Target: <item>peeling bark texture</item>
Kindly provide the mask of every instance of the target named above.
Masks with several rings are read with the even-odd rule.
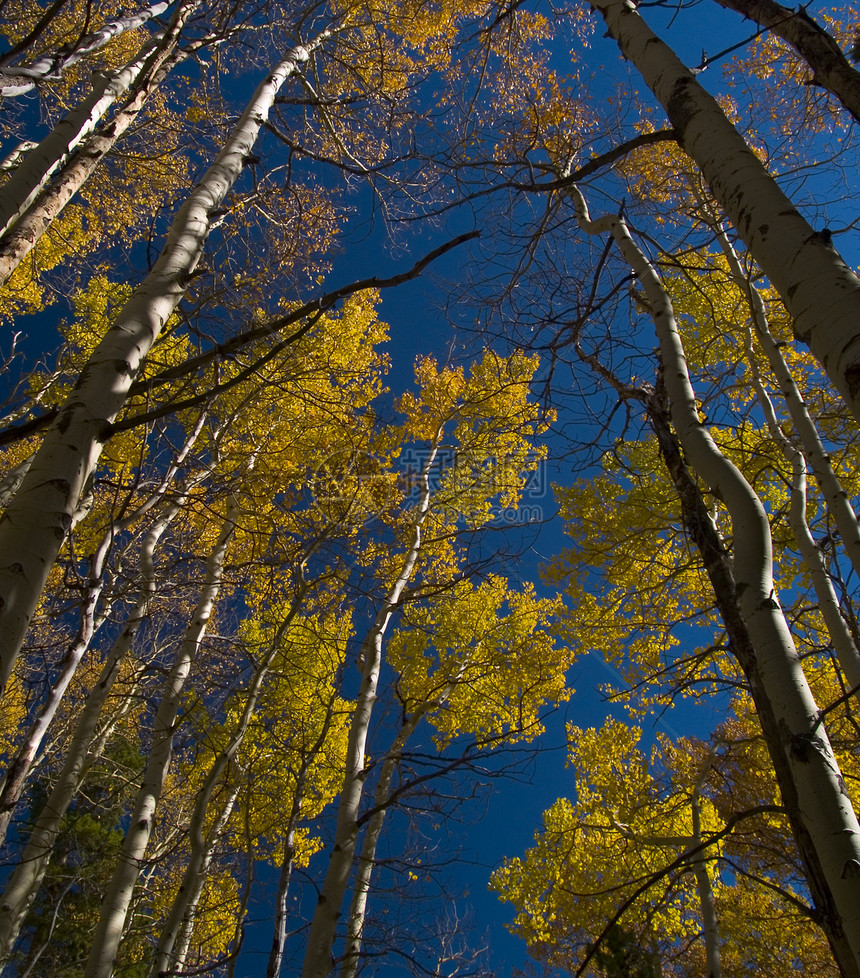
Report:
[[[589,234],[609,233],[645,291],[658,339],[663,367],[662,380],[677,438],[692,466],[730,513],[734,541],[731,566],[721,567],[727,559],[711,517],[692,500],[695,539],[710,542],[701,550],[731,641],[732,648],[749,682],[789,816],[794,806],[793,829],[802,830],[797,842],[808,864],[810,888],[841,971],[856,978],[860,973],[860,877],[851,870],[860,863],[860,825],[853,809],[777,597],[772,575],[772,545],[769,522],[760,500],[738,469],[725,457],[701,423],[671,302],[654,267],[634,242],[622,217],[606,216],[592,221],[582,194],[575,187],[571,189],[580,227]],[[737,649],[728,621],[734,621],[747,648]],[[809,838],[811,852],[805,851],[802,839]],[[662,452],[667,437],[665,430],[660,441]]]
[[[860,121],[860,73],[851,65],[836,40],[807,14],[805,6],[799,6],[797,10],[786,7],[772,0],[714,0],[723,7],[735,11],[765,27],[789,44],[808,64],[812,72],[810,84],[822,87],[834,94],[855,120]]]
[[[184,294],[190,277],[201,258],[213,214],[239,175],[281,86],[331,33],[324,32],[312,43],[294,47],[258,88],[219,154],[178,212],[156,264],[124,307],[91,357],[45,438],[20,488],[0,520],[0,691],[5,689],[49,573],[70,526],[79,501],[111,431],[111,425],[123,407],[149,351]]]
[[[135,14],[119,18],[106,24],[98,30],[82,37],[70,50],[58,51],[41,57],[31,64],[22,66],[5,66],[0,69],[0,97],[5,98],[19,96],[32,90],[45,81],[58,79],[66,69],[91,53],[107,45],[113,38],[142,26],[148,21],[166,11],[171,2],[160,2]]]
[[[784,301],[793,319],[796,339],[808,345],[856,417],[860,421],[860,282],[829,242],[822,239],[795,208],[727,118],[715,99],[700,86],[693,74],[648,27],[630,0],[590,0],[592,7],[601,14],[622,52],[636,67],[665,110],[678,135],[679,144],[699,166],[708,185],[750,251]]]

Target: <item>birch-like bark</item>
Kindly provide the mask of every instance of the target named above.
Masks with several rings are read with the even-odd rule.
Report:
[[[48,182],[51,176],[68,156],[95,128],[112,104],[122,96],[145,66],[147,59],[159,40],[156,36],[146,41],[136,56],[122,68],[111,72],[94,74],[92,80],[92,92],[74,109],[58,122],[43,140],[17,165],[9,178],[0,188],[0,239],[14,221],[28,208]]]
[[[456,689],[471,659],[471,654],[462,660],[455,676],[448,681],[433,700],[422,703],[408,716],[384,760],[377,784],[374,799],[374,811],[366,828],[357,867],[348,921],[345,948],[338,978],[355,978],[360,960],[363,930],[375,861],[376,852],[390,799],[389,794],[393,775],[405,746],[427,713],[444,705]]]
[[[692,858],[692,863],[702,917],[703,933],[705,939],[707,978],[721,978],[721,962],[719,932],[713,889],[706,861],[705,850],[701,850]],[[699,794],[697,788],[691,801],[693,834],[691,842],[694,847],[700,847],[702,842]]]
[[[727,508],[733,525],[733,567],[740,612],[753,643],[758,674],[773,709],[797,794],[800,818],[807,829],[820,861],[844,937],[851,952],[855,972],[860,970],[860,828],[805,675],[776,595],[772,574],[772,547],[769,523],[762,504],[739,470],[724,456],[700,421],[671,302],[653,266],[633,241],[623,219],[611,215],[591,221],[583,196],[573,187],[572,194],[581,228],[590,234],[610,233],[627,263],[632,267],[649,303],[660,346],[673,423],[691,464]]]
[[[28,65],[0,67],[0,97],[5,98],[18,96],[34,89],[42,82],[58,80],[66,69],[88,55],[106,46],[110,41],[124,33],[142,26],[168,9],[171,3],[160,2],[142,11],[111,21],[98,30],[84,36],[69,50],[63,50],[42,56]]]
[[[712,224],[734,280],[748,298],[753,328],[773,374],[776,379],[793,423],[800,444],[840,535],[844,552],[860,578],[860,525],[850,501],[833,468],[817,427],[810,415],[802,395],[775,339],[770,331],[766,308],[761,295],[745,274],[739,259],[720,223],[715,220]]]
[[[77,718],[73,736],[60,774],[37,818],[21,857],[7,884],[0,900],[0,967],[7,962],[31,903],[45,874],[62,821],[90,766],[101,752],[93,743],[99,719],[121,667],[146,616],[156,585],[153,555],[161,537],[180,510],[180,505],[169,505],[159,516],[145,538],[140,557],[141,585],[139,596],[125,627],[116,640],[103,666],[99,679],[89,694],[83,709]]]
[[[753,348],[752,331],[748,326],[745,337],[747,360],[759,404],[762,409],[768,431],[790,465],[792,472],[789,507],[789,524],[801,555],[809,571],[818,606],[824,620],[832,645],[849,686],[858,689],[858,703],[860,703],[860,656],[849,627],[841,611],[838,597],[828,572],[824,556],[811,534],[806,517],[807,491],[807,464],[803,455],[782,432],[773,405],[761,377]]]
[[[836,40],[807,15],[805,6],[801,5],[795,10],[784,6],[773,0],[714,0],[722,7],[733,10],[767,28],[794,48],[813,70],[811,84],[825,88],[837,97],[846,109],[856,120],[860,122],[860,74],[845,56]]]
[[[363,667],[361,685],[349,731],[343,785],[339,799],[335,835],[327,871],[311,923],[301,978],[327,978],[331,971],[336,928],[347,887],[355,853],[358,833],[358,817],[365,779],[365,752],[383,657],[384,637],[392,617],[411,578],[421,551],[423,539],[422,530],[430,509],[431,496],[430,475],[438,450],[439,432],[430,449],[421,474],[421,495],[414,512],[412,535],[400,570],[362,644]]]
[[[29,207],[18,206],[13,224],[7,220],[0,243],[0,286],[4,285],[72,198],[83,186],[107,154],[113,149],[173,67],[186,56],[177,49],[180,33],[192,11],[198,6],[200,0],[187,0],[178,7],[169,27],[160,38],[148,43],[152,50],[131,81],[123,79],[129,95],[108,124],[85,136],[75,152],[50,184],[45,179],[40,186],[40,192],[29,196]]]
[[[111,526],[104,534],[90,562],[89,575],[90,584],[85,595],[78,634],[66,653],[62,672],[54,684],[14,758],[7,767],[0,789],[0,845],[4,840],[15,808],[22,795],[38,751],[66,691],[94,636],[109,615],[109,604],[99,612],[98,607],[105,585],[104,562],[116,536],[152,509],[164,496],[200,433],[206,416],[204,412],[199,418],[177,456],[149,497],[131,513]],[[190,486],[199,483],[202,477],[197,477],[188,484],[181,495],[168,506],[153,528],[155,535],[147,534],[141,568],[143,585],[140,592],[147,603],[153,591],[151,563],[152,549],[166,528],[185,503]],[[145,615],[145,606],[140,606],[133,618],[139,622]]]
[[[185,969],[187,956],[193,935],[196,912],[218,841],[230,818],[241,786],[237,784],[231,790],[224,807],[203,842],[199,865],[199,870],[193,880],[189,881],[189,890],[183,893],[181,888],[178,897],[183,914],[178,923],[175,935],[175,943],[169,966],[166,958],[161,958],[161,943],[156,953],[156,962],[150,973],[157,978],[162,978],[174,974],[181,974]],[[174,900],[168,920],[168,925],[173,918],[173,909],[178,903]],[[186,885],[184,880],[181,886]]]
[[[228,501],[226,516],[214,548],[207,561],[205,578],[195,611],[164,685],[162,696],[153,723],[152,744],[141,784],[116,866],[102,904],[85,973],[86,978],[111,978],[133,893],[143,862],[172,756],[175,728],[185,682],[196,659],[220,590],[224,559],[229,541],[234,531],[237,506],[232,496]]]
[[[319,755],[329,734],[334,714],[333,704],[330,700],[324,722],[315,741],[304,754],[295,778],[295,785],[284,845],[284,856],[281,865],[275,904],[275,916],[272,945],[267,963],[266,978],[279,978],[282,966],[287,933],[287,900],[295,859],[295,838],[305,800],[305,791],[309,770],[314,761]]]
[[[30,140],[22,140],[0,163],[0,173],[5,173],[14,171],[29,152],[37,147],[37,143]]]
[[[188,282],[201,257],[210,226],[211,216],[239,175],[281,86],[332,32],[325,31],[310,44],[294,47],[257,89],[220,153],[174,218],[163,249],[151,272],[141,283],[94,352],[42,444],[20,488],[0,520],[0,692],[6,687],[32,616],[84,488],[111,433],[111,424],[126,402],[130,386],[139,373],[149,351],[184,294]]]
[[[663,106],[685,151],[695,160],[711,190],[754,257],[782,297],[792,317],[796,339],[808,345],[856,417],[860,420],[860,281],[827,240],[816,233],[789,200],[724,114],[717,101],[700,86],[694,75],[647,26],[631,0],[590,0],[591,6],[601,14],[622,52],[636,67]]]
[[[281,647],[281,643],[299,612],[311,585],[300,576],[300,582],[292,599],[288,613],[279,627],[270,647],[257,669],[247,691],[243,711],[227,747],[219,753],[210,769],[196,798],[189,828],[191,852],[180,886],[163,929],[150,973],[150,978],[155,978],[178,970],[179,955],[187,953],[177,943],[185,921],[200,893],[208,850],[204,829],[208,810],[215,788],[239,750],[255,713],[262,685]],[[318,540],[299,564],[300,575],[312,551],[319,542]]]

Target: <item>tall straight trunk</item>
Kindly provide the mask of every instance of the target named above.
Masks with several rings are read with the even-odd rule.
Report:
[[[221,587],[222,571],[228,543],[234,531],[237,506],[232,498],[228,501],[227,512],[215,546],[206,563],[206,575],[194,613],[164,685],[161,699],[153,722],[152,743],[140,787],[114,872],[103,900],[85,973],[86,978],[111,978],[133,893],[143,862],[172,757],[175,728],[184,687],[200,648]]]
[[[719,932],[713,889],[707,866],[706,851],[701,849],[692,859],[692,864],[702,917],[703,933],[705,939],[707,978],[722,978]],[[693,834],[691,842],[694,847],[700,847],[702,843],[699,795],[697,788],[692,799],[692,824]]]
[[[7,98],[24,94],[46,80],[57,80],[66,69],[88,55],[106,46],[110,41],[124,33],[142,26],[168,9],[171,3],[167,0],[133,14],[115,19],[96,31],[83,36],[68,50],[63,50],[44,55],[28,65],[18,66],[5,66],[0,69],[0,97]]]
[[[37,817],[19,861],[7,882],[0,901],[0,967],[8,960],[28,910],[45,874],[65,814],[80,786],[90,765],[99,755],[100,751],[92,747],[100,717],[125,659],[146,616],[156,585],[153,555],[161,537],[182,507],[173,502],[160,514],[146,536],[141,552],[141,588],[136,604],[125,626],[115,642],[103,666],[99,679],[88,695],[83,708],[78,716],[62,769],[47,799]]]
[[[836,40],[809,16],[804,5],[799,5],[796,10],[782,5],[774,0],[714,0],[722,7],[733,10],[767,28],[794,48],[813,70],[811,84],[822,87],[833,93],[856,120],[860,123],[860,74],[845,56]]]
[[[9,178],[0,188],[0,238],[4,234],[17,217],[24,213],[66,157],[93,131],[113,103],[122,96],[142,70],[151,52],[158,42],[156,37],[147,40],[133,59],[123,67],[109,73],[99,73],[93,76],[91,93],[59,122],[37,146],[17,165]]]
[[[358,817],[365,781],[366,747],[382,662],[384,638],[390,621],[413,574],[423,543],[423,526],[430,511],[431,494],[430,475],[438,450],[440,431],[431,446],[421,474],[421,496],[414,513],[411,538],[399,572],[362,644],[363,665],[361,685],[349,731],[343,785],[339,799],[335,835],[325,878],[312,919],[302,971],[302,978],[327,978],[331,971],[332,952],[337,926],[353,863],[358,835]]]
[[[331,33],[326,30],[311,45],[294,47],[258,88],[217,157],[174,218],[163,249],[151,272],[135,291],[90,358],[42,444],[24,480],[0,520],[0,689],[4,691],[48,576],[85,487],[111,431],[111,425],[127,400],[129,389],[142,368],[148,352],[181,299],[202,254],[211,223],[211,216],[240,174],[281,86]]]
[[[591,6],[604,17],[611,36],[616,39],[623,54],[633,63],[664,108],[676,132],[679,143],[700,168],[708,185],[749,249],[783,299],[793,319],[796,338],[810,347],[853,413],[860,421],[860,281],[826,239],[816,233],[783,193],[711,95],[707,93],[669,47],[654,34],[639,15],[632,0],[589,0]]]
[[[715,220],[712,224],[734,280],[748,298],[753,329],[779,387],[792,420],[798,440],[840,535],[844,551],[856,573],[860,578],[860,527],[849,497],[832,466],[828,452],[778,344],[770,331],[765,305],[761,295],[745,275],[737,254],[720,223]]]
[[[180,939],[188,918],[199,896],[210,851],[204,830],[208,809],[216,787],[239,751],[255,714],[261,688],[281,647],[284,638],[299,612],[311,585],[304,578],[300,569],[300,583],[293,596],[287,615],[281,623],[265,656],[258,666],[246,694],[242,714],[231,736],[229,744],[217,756],[196,798],[189,828],[191,851],[179,888],[161,933],[149,974],[151,978],[156,978],[181,970],[187,948],[181,946]],[[304,568],[314,549],[321,541],[320,537],[297,564],[297,568]]]
[[[4,841],[14,810],[24,791],[28,777],[42,742],[67,689],[95,634],[110,612],[110,605],[99,613],[98,606],[106,583],[104,562],[116,536],[143,516],[162,500],[202,429],[206,413],[200,416],[177,456],[149,497],[130,514],[110,526],[104,535],[90,561],[89,574],[90,585],[86,591],[78,633],[64,656],[64,667],[59,677],[52,685],[48,694],[16,755],[8,765],[0,787],[0,845]],[[148,602],[153,586],[151,567],[152,547],[184,504],[191,484],[198,484],[203,477],[190,480],[178,498],[172,501],[153,527],[156,535],[146,534],[142,564],[142,601]],[[141,621],[146,609],[143,603],[134,620]]]
[[[404,747],[428,712],[443,707],[457,688],[477,647],[468,655],[464,656],[455,674],[432,700],[419,705],[406,719],[383,762],[374,797],[374,810],[367,825],[358,861],[347,925],[347,934],[343,958],[338,978],[355,978],[360,960],[363,938],[363,931],[379,839],[381,836],[387,810],[390,804],[390,790],[393,774],[400,761]]]
[[[762,380],[753,346],[752,329],[747,325],[745,337],[747,360],[758,402],[762,410],[769,434],[791,467],[792,475],[789,486],[789,523],[796,543],[809,573],[823,619],[839,664],[850,687],[857,689],[860,698],[860,655],[848,624],[843,616],[835,589],[828,573],[824,555],[812,536],[806,517],[807,499],[807,465],[805,457],[784,434],[779,424],[773,404]]]
[[[581,228],[591,234],[610,233],[643,288],[650,307],[660,347],[672,420],[683,450],[714,495],[725,504],[732,522],[734,543],[732,573],[737,608],[752,647],[752,660],[748,665],[766,700],[762,708],[772,710],[775,729],[763,718],[762,726],[772,757],[780,751],[787,765],[774,764],[778,774],[790,781],[796,801],[796,817],[810,841],[823,877],[809,880],[812,893],[826,902],[820,908],[838,962],[845,975],[860,975],[860,829],[835,758],[777,598],[772,575],[772,547],[769,522],[761,502],[738,469],[724,456],[700,421],[671,302],[653,266],[631,238],[624,220],[610,215],[591,221],[583,196],[574,187],[572,194]]]
[[[0,286],[6,283],[20,264],[33,249],[48,228],[118,142],[170,71],[185,55],[177,50],[180,34],[189,16],[198,5],[200,0],[185,0],[178,8],[167,31],[159,38],[146,43],[150,52],[142,64],[138,61],[122,70],[109,85],[129,90],[128,96],[109,123],[94,132],[83,132],[77,149],[51,183],[47,181],[48,173],[44,173],[35,193],[31,192],[39,178],[39,167],[34,167],[26,181],[20,177],[18,170],[0,192],[0,197],[13,180],[19,180],[19,187],[11,197],[8,207],[17,206],[13,221],[7,217],[0,240]],[[54,158],[65,153],[62,136],[55,137],[53,132],[46,139],[53,139],[54,146],[47,157]],[[28,194],[26,208],[18,200],[24,191]],[[79,118],[71,126],[72,130],[82,122]],[[18,169],[29,168],[29,157],[26,163]],[[139,69],[128,76],[133,67]]]

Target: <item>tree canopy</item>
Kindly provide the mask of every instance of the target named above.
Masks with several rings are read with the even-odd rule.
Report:
[[[858,818],[860,391],[860,286],[854,210],[860,101],[855,17],[846,5],[788,8],[769,0],[545,3],[197,0],[115,5],[96,0],[3,0],[0,4],[0,313],[5,327],[0,446],[0,969],[4,975],[150,976],[561,975],[626,976],[803,974],[860,978],[860,824]],[[469,848],[476,833],[505,840],[489,855]],[[481,932],[494,912],[518,943]],[[535,798],[557,797],[539,818]]]

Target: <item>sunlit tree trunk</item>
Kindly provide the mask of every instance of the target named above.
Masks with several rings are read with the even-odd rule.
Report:
[[[733,580],[738,607],[753,647],[755,672],[777,723],[775,732],[762,723],[766,738],[778,737],[778,743],[770,745],[771,754],[782,750],[797,799],[797,815],[809,836],[823,872],[822,882],[831,898],[836,919],[828,920],[828,935],[844,974],[860,975],[860,829],[835,758],[776,595],[772,574],[772,545],[768,520],[760,500],[736,467],[722,453],[700,421],[671,302],[653,266],[632,239],[623,219],[611,215],[591,221],[583,196],[574,188],[572,192],[581,228],[591,234],[610,233],[644,290],[657,333],[664,369],[665,386],[678,439],[695,470],[727,508],[733,525]]]
[[[331,973],[333,948],[337,926],[353,863],[357,841],[359,808],[364,788],[366,759],[365,752],[383,657],[384,638],[391,619],[412,576],[422,548],[424,523],[430,510],[431,495],[430,476],[437,452],[440,432],[430,449],[421,474],[421,497],[414,510],[411,537],[398,574],[387,594],[373,624],[362,643],[363,664],[361,685],[349,731],[343,785],[339,798],[335,835],[325,879],[318,898],[308,938],[302,973],[303,978],[325,978]]]
[[[125,32],[142,26],[148,21],[166,11],[171,2],[160,2],[137,13],[115,19],[96,31],[82,37],[71,49],[48,54],[27,65],[19,66],[5,66],[0,69],[0,97],[7,98],[21,95],[35,88],[44,81],[58,79],[66,69],[88,55],[106,46],[112,40]]]
[[[102,96],[96,91],[83,107],[57,127],[14,173],[0,191],[0,285],[5,284],[20,264],[35,247],[43,234],[90,177],[107,154],[113,149],[173,67],[185,55],[177,50],[180,33],[190,14],[199,5],[199,0],[188,0],[179,6],[167,31],[144,46],[145,55],[101,82],[100,88],[107,86]],[[97,112],[102,114],[119,95],[129,89],[129,94],[110,121],[95,132],[91,131],[98,120]],[[77,149],[50,183],[49,178],[59,164],[77,145]]]
[[[154,267],[134,293],[88,361],[41,446],[19,488],[0,521],[0,687],[4,690],[18,655],[31,618],[84,488],[111,433],[111,425],[126,401],[131,384],[138,375],[150,349],[183,296],[190,278],[202,254],[214,212],[238,177],[281,86],[331,33],[325,32],[311,44],[295,47],[259,86],[220,153],[174,218],[164,247]]]
[[[471,657],[465,654],[455,674],[431,701],[420,704],[406,719],[383,762],[374,797],[374,810],[367,824],[358,861],[347,925],[347,934],[343,959],[338,978],[355,978],[360,960],[363,931],[375,862],[378,843],[381,836],[387,810],[391,802],[390,793],[392,778],[406,744],[415,732],[424,716],[432,709],[438,709],[449,700],[466,670]]]
[[[147,41],[132,61],[116,71],[94,75],[92,81],[93,91],[82,103],[61,120],[39,144],[29,152],[0,189],[0,238],[17,217],[27,209],[65,158],[92,132],[112,104],[126,91],[143,68],[149,55],[158,42],[157,37]]]
[[[77,717],[73,735],[59,776],[37,817],[19,861],[7,883],[0,902],[0,966],[7,961],[27,912],[45,874],[62,821],[90,766],[100,754],[100,747],[94,746],[97,726],[121,667],[148,612],[149,605],[157,586],[153,557],[160,539],[181,508],[179,501],[173,501],[158,517],[147,534],[142,547],[140,561],[141,587],[135,607],[107,657],[98,680],[88,695],[83,708]]]
[[[188,948],[179,944],[185,921],[192,915],[203,885],[206,865],[212,853],[205,832],[206,818],[214,791],[238,753],[256,711],[261,689],[276,656],[280,653],[283,640],[300,610],[311,585],[302,579],[291,600],[289,609],[263,659],[258,665],[246,692],[242,713],[232,733],[227,747],[219,752],[206,776],[195,800],[189,831],[191,851],[180,886],[163,928],[150,972],[150,978],[181,971]],[[299,567],[305,567],[305,561],[301,561]],[[305,560],[310,556],[310,550],[305,556]]]
[[[759,404],[762,409],[768,431],[791,467],[789,522],[799,550],[809,572],[816,598],[838,661],[850,687],[860,689],[860,656],[849,627],[842,614],[835,589],[828,573],[824,555],[816,543],[809,528],[806,516],[807,494],[807,465],[805,457],[782,432],[773,405],[762,380],[753,348],[752,330],[747,326],[745,341],[747,360]]]
[[[104,561],[117,535],[141,518],[162,500],[201,431],[206,415],[202,414],[176,458],[147,499],[130,514],[110,527],[104,535],[90,561],[89,576],[90,584],[86,591],[78,634],[64,656],[64,668],[48,694],[16,755],[7,767],[0,789],[0,844],[4,839],[14,810],[25,788],[30,770],[53,718],[74,675],[94,636],[109,614],[109,606],[99,612],[98,605],[106,583]],[[144,550],[143,600],[148,601],[152,591],[151,548],[178,512],[187,497],[187,485],[185,491],[168,505],[153,527],[155,535],[148,535]],[[145,607],[141,606],[134,620],[139,622],[145,613]]]
[[[697,82],[694,75],[649,28],[630,0],[590,0],[591,6],[602,15],[623,53],[636,67],[669,116],[681,146],[695,160],[711,190],[754,257],[782,297],[793,318],[796,338],[809,346],[856,417],[860,420],[860,282],[824,235],[817,234],[788,199],[728,119],[714,98]]]
[[[714,228],[733,277],[748,299],[754,331],[777,382],[792,420],[797,438],[841,537],[844,551],[856,573],[860,578],[860,526],[848,495],[834,471],[830,458],[817,427],[810,414],[778,344],[770,331],[765,305],[761,295],[746,275],[724,229],[715,221]]]
[[[152,743],[141,783],[114,873],[103,900],[85,973],[87,978],[111,978],[133,892],[142,866],[172,756],[175,729],[183,690],[192,666],[196,659],[220,590],[224,558],[229,541],[234,531],[237,507],[231,496],[223,524],[214,548],[207,561],[205,578],[195,611],[164,685],[160,702],[153,722]]]
[[[856,120],[860,122],[860,74],[845,56],[836,40],[808,16],[805,5],[799,5],[796,10],[782,5],[772,0],[715,0],[718,4],[762,25],[791,45],[803,58],[812,70],[811,84],[825,88],[835,95]]]

